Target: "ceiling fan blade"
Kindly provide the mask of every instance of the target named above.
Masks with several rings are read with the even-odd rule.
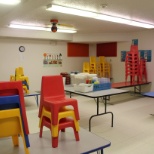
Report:
[[[69,28],[74,28],[74,26],[68,24],[64,24],[58,23],[57,26]]]

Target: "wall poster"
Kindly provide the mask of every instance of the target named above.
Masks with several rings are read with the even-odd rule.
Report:
[[[151,62],[152,52],[151,50],[139,50],[139,54],[140,58],[144,58],[146,61],[147,62]],[[127,51],[121,51],[121,61],[124,62],[125,62],[125,59]]]
[[[62,65],[62,54],[61,53],[57,54],[53,53],[44,53],[43,56],[43,63],[44,67],[61,67]]]

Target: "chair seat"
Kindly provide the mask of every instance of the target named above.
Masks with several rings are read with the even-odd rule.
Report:
[[[50,97],[48,97],[44,99],[43,105],[48,108],[51,108],[49,109],[53,111],[51,112],[55,115],[58,115],[59,110],[63,107],[71,105],[69,106],[73,106],[76,118],[77,120],[81,119],[79,118],[79,114],[77,100],[75,99],[69,98],[63,97],[65,98],[55,98],[57,99]],[[56,117],[55,119],[55,116],[52,120],[52,124],[54,125],[58,124],[57,123],[58,118]]]

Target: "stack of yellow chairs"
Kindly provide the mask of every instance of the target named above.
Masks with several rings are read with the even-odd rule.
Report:
[[[105,77],[110,78],[111,74],[110,76],[111,69],[110,68],[110,63],[106,61],[105,57],[104,56],[100,56],[98,62],[97,70],[97,74],[101,77]]]
[[[23,85],[23,89],[25,93],[29,93],[29,78],[28,77],[24,75],[23,67],[19,67],[15,69],[15,77],[14,75],[10,75],[10,81],[22,81]]]
[[[90,62],[84,62],[83,65],[83,71],[84,73],[97,74],[98,77],[103,77],[110,78],[111,76],[111,70],[110,63],[106,61],[105,56],[100,56],[99,55],[98,60],[96,56],[90,56]]]

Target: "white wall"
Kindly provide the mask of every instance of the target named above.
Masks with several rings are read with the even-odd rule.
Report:
[[[70,73],[72,71],[82,71],[82,65],[85,60],[86,62],[88,58],[74,57],[67,57],[67,43],[65,42],[46,41],[34,40],[29,40],[9,39],[2,39],[1,37],[0,42],[0,75],[0,81],[7,81],[10,79],[10,75],[13,74],[14,76],[15,68],[19,66],[23,66],[24,68],[24,74],[29,77],[30,83],[30,90],[39,90],[40,88],[41,79],[42,75],[48,75],[59,74],[62,72],[66,72]],[[63,57],[63,63],[62,67],[43,67],[43,53],[46,53],[44,52],[51,53],[49,52],[59,53],[57,54],[62,53]],[[21,45],[25,46],[26,49],[24,53],[20,53],[18,49]],[[23,60],[22,61],[21,54],[23,58]]]
[[[0,73],[1,73],[0,77],[0,81],[9,80],[11,74],[15,74],[14,73],[15,68],[19,66],[23,66],[25,74],[29,77],[30,81],[30,90],[36,90],[40,89],[41,78],[43,74],[44,75],[60,74],[60,72],[82,71],[82,65],[84,61],[89,61],[89,57],[67,57],[67,42],[58,41],[40,40],[31,39],[7,38],[0,38]],[[108,57],[107,60],[111,62],[112,71],[111,72],[114,82],[118,82],[125,81],[125,63],[121,61],[121,50],[125,50],[129,51],[132,39],[138,39],[139,43],[139,50],[143,49],[148,49],[154,51],[154,42],[153,44],[154,37],[154,33],[153,29],[148,31],[138,32],[130,34],[127,41],[119,41],[117,51],[117,57]],[[48,52],[62,53],[63,57],[63,67],[43,67],[42,59],[44,52],[50,53]],[[152,53],[152,62],[148,62],[147,64],[148,80],[152,82],[154,81],[154,73],[153,69],[154,65],[154,56]],[[90,56],[96,56],[96,44],[94,43],[90,44],[89,53]],[[22,45],[26,47],[26,51],[22,54],[25,59],[21,60],[18,48]],[[143,90],[149,90],[154,91],[154,85],[152,84]],[[92,39],[95,40],[95,38]]]

